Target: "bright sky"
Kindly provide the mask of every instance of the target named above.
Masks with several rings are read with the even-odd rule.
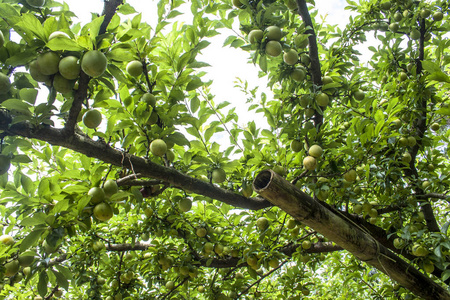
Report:
[[[266,87],[266,81],[258,77],[259,66],[247,65],[249,54],[241,50],[227,47],[222,49],[223,40],[232,32],[228,32],[210,39],[211,45],[203,51],[203,57],[197,59],[208,62],[212,67],[207,70],[208,74],[206,78],[215,80],[212,86],[212,93],[216,95],[215,102],[229,101],[241,111],[245,102],[246,96],[234,87],[237,76],[249,82],[249,87],[252,88],[259,85],[260,90],[270,94]],[[344,0],[333,1],[327,0],[316,0],[316,7],[320,10],[320,15],[326,17],[328,23],[344,26],[347,21],[350,14],[343,10],[346,4]],[[102,12],[103,1],[99,0],[66,0],[69,6],[76,14],[80,19],[82,23],[88,22],[91,17],[90,12]],[[154,26],[156,1],[127,0],[127,2],[143,15],[143,19]],[[240,120],[240,126],[255,118],[250,114],[244,114]],[[236,23],[236,29],[240,26]],[[191,20],[190,16],[187,20]]]

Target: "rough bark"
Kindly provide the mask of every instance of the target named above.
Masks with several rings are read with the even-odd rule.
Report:
[[[381,271],[415,294],[428,300],[450,299],[450,294],[442,287],[421,273],[416,269],[377,241],[361,227],[343,215],[339,215],[329,210],[271,170],[265,170],[258,174],[253,183],[254,190],[273,204],[279,207],[296,219],[320,233],[351,253],[360,260],[365,262]]]
[[[106,163],[121,167],[127,168],[146,177],[161,180],[175,187],[214,199],[233,206],[246,209],[256,210],[271,206],[271,203],[264,199],[260,198],[247,198],[232,191],[220,188],[210,183],[186,175],[172,168],[165,167],[161,165],[140,157],[130,155],[123,151],[113,148],[102,140],[95,141],[86,136],[75,133],[67,137],[64,130],[47,127],[34,128],[28,123],[24,122],[8,126],[0,123],[0,130],[4,130],[7,134],[45,141],[54,146],[61,146],[75,151],[90,157],[96,158]],[[0,111],[0,120],[7,117],[6,111]]]

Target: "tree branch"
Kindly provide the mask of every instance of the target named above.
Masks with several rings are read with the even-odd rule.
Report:
[[[260,198],[248,198],[229,190],[223,189],[204,181],[190,177],[174,169],[162,166],[146,159],[128,154],[112,147],[102,141],[95,141],[86,136],[83,136],[76,133],[70,136],[66,135],[64,130],[46,127],[34,128],[27,122],[23,122],[8,126],[0,125],[0,130],[4,130],[9,134],[40,140],[56,146],[61,146],[70,149],[87,156],[99,159],[105,163],[134,170],[137,173],[141,173],[143,176],[164,181],[175,187],[223,202],[232,206],[252,210],[258,210],[272,206],[267,200]],[[3,117],[4,111],[0,111],[0,120]]]
[[[322,78],[320,60],[319,61],[317,42],[317,38],[316,34],[314,30],[314,25],[308,10],[306,0],[297,0],[298,12],[304,22],[307,29],[305,33],[309,35],[309,49],[310,65],[311,63],[310,70],[313,84],[318,86],[322,86]],[[314,119],[314,123],[316,128],[320,128],[323,122],[323,116],[315,109]]]
[[[78,88],[75,92],[74,99],[71,107],[69,111],[69,115],[64,127],[65,133],[69,136],[73,134],[76,124],[78,116],[81,110],[82,104],[87,98],[87,94],[88,86],[90,81],[90,77],[81,70],[80,77],[77,84],[79,84]],[[99,35],[106,33],[106,29],[115,13],[116,13],[117,7],[122,4],[123,0],[114,0],[106,1],[105,2],[102,14],[104,18],[99,31]]]
[[[341,215],[337,215],[320,204],[312,198],[271,170],[267,170],[258,174],[253,183],[255,191],[296,219],[320,233],[348,251],[360,260],[376,268],[417,295],[429,300],[450,299],[450,293],[432,280],[421,273],[407,262],[381,244],[360,226]]]

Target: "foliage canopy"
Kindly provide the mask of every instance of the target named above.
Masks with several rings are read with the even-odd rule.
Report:
[[[0,191],[2,235],[0,239],[0,296],[9,299],[49,299],[62,296],[68,299],[372,299],[450,299],[450,243],[448,233],[449,152],[448,147],[449,85],[449,12],[448,1],[402,1],[346,0],[353,15],[345,29],[318,20],[314,0],[159,1],[153,16],[158,20],[152,28],[127,1],[106,0],[103,11],[86,24],[79,24],[67,4],[51,0],[0,0]],[[245,113],[226,102],[217,103],[210,91],[211,81],[204,80],[208,65],[199,58],[214,36],[231,30],[237,21],[241,29],[226,38],[224,46],[245,50],[262,77],[267,76],[273,99],[240,81],[238,87],[247,95],[248,113],[263,116],[264,124],[252,121],[243,126],[238,119]],[[260,196],[251,188],[255,178],[267,176],[284,188],[272,198]],[[377,41],[376,46],[366,46],[373,54],[368,62],[361,61],[361,50],[369,39]],[[190,23],[176,20],[188,6],[193,16]],[[300,215],[299,206],[305,211],[316,206],[321,214]],[[230,143],[217,143],[225,135]],[[256,181],[254,189],[264,195]]]

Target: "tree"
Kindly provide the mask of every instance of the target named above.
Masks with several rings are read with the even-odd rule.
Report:
[[[68,6],[54,1],[0,1],[0,64],[0,128],[1,132],[0,179],[2,230],[1,243],[2,297],[13,299],[49,299],[63,295],[68,299],[373,299],[448,299],[450,244],[448,233],[448,101],[448,3],[444,1],[348,1],[348,9],[355,13],[346,29],[318,22],[313,1],[193,1],[188,3],[194,16],[191,24],[175,22],[184,1],[158,1],[156,28],[144,23],[133,7],[121,0],[105,1],[103,12],[87,24],[75,23]],[[266,125],[250,121],[244,128],[238,125],[239,115],[229,102],[215,103],[202,69],[209,65],[199,60],[199,55],[219,29],[231,29],[234,21],[240,21],[240,32],[227,37],[224,45],[248,51],[261,76],[267,76],[273,100],[242,83],[240,87],[248,95],[249,113],[264,115]],[[364,46],[368,35],[378,40],[378,47],[367,47],[374,54],[367,63],[360,61],[358,47]],[[222,149],[216,139],[218,133],[229,135],[230,145]],[[40,94],[47,89],[47,100]]]

